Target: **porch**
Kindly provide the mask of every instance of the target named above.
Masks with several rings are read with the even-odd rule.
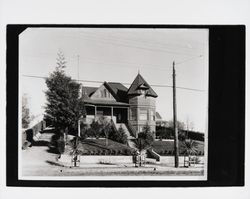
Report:
[[[111,120],[111,118],[114,122],[115,123],[127,123],[129,116],[129,112],[128,107],[109,106],[97,105],[85,105],[86,109],[86,122],[87,124],[91,124],[94,120],[98,120],[98,118],[103,117],[105,117]]]

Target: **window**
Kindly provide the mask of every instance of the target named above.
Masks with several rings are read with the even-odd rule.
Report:
[[[150,120],[155,121],[155,115],[153,110],[151,110]]]
[[[134,108],[130,110],[131,112],[131,120],[137,120],[137,110]]]
[[[111,98],[111,94],[109,93],[107,89],[105,89],[101,91],[101,97],[104,98]]]
[[[140,109],[140,118],[139,116],[140,120],[148,120],[148,118],[147,109]]]

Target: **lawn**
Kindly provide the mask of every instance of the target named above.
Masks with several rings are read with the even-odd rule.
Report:
[[[170,140],[166,140],[168,141],[154,141],[152,145],[152,147],[155,151],[156,152],[159,154],[164,156],[165,155],[173,155],[174,153],[174,141]],[[200,141],[195,141],[198,145],[198,155],[204,154],[204,142]],[[182,143],[183,142],[179,141],[180,150],[180,154],[182,154]]]
[[[108,143],[106,146],[106,139],[84,139],[86,140],[82,140],[79,146],[78,150],[80,151],[81,155],[129,155],[133,154],[134,150],[128,146],[108,139]],[[66,151],[67,154],[70,151]]]

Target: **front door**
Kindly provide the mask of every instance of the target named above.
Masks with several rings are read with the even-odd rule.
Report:
[[[114,110],[116,118],[116,122],[119,123],[126,123],[127,121],[127,109],[121,108],[120,109],[118,108]]]

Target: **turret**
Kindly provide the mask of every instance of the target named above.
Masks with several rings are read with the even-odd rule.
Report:
[[[151,131],[155,132],[156,123],[155,120],[155,98],[157,98],[158,97],[156,93],[144,79],[140,74],[138,74],[131,85],[127,93],[128,95],[130,108],[129,109],[129,121],[130,123],[138,133],[142,131],[144,126],[149,125],[151,130]]]

